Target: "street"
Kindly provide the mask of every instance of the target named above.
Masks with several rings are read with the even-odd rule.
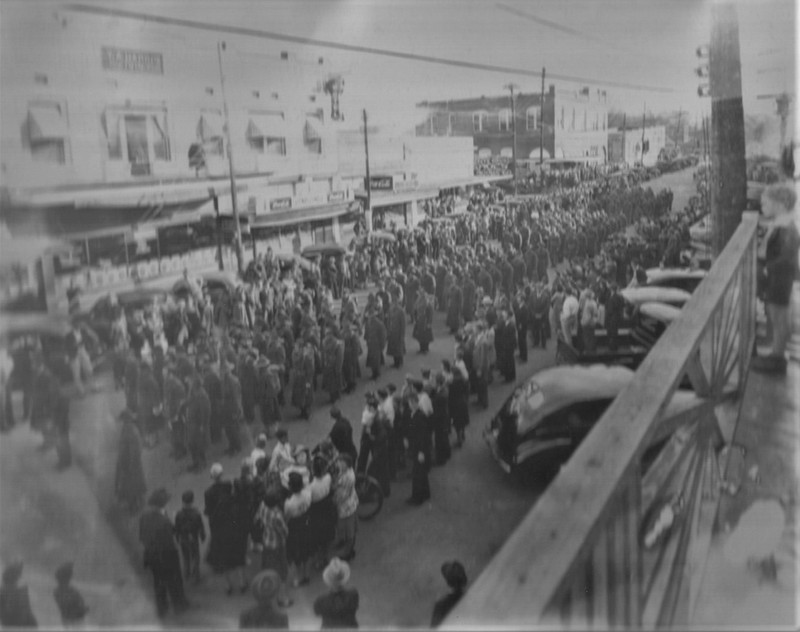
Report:
[[[350,583],[359,590],[361,598],[358,619],[361,626],[427,627],[434,601],[448,591],[439,569],[445,560],[460,559],[471,580],[479,574],[534,503],[542,490],[525,488],[505,474],[493,460],[482,438],[482,430],[515,385],[499,383],[497,377],[489,392],[490,408],[481,412],[473,403],[464,448],[454,448],[451,462],[430,472],[432,499],[419,508],[404,504],[410,493],[408,471],[400,473],[378,517],[360,524]],[[123,391],[114,391],[108,370],[96,376],[96,391],[72,402],[72,443],[76,467],[64,473],[54,472],[55,456],[37,453],[32,436],[21,440],[26,426],[3,438],[2,499],[10,498],[11,507],[23,497],[40,499],[49,486],[72,486],[70,477],[85,476],[84,488],[91,489],[98,504],[88,494],[74,500],[79,506],[71,508],[96,525],[105,516],[128,554],[128,562],[116,560],[115,582],[138,587],[138,599],[126,598],[127,608],[108,611],[104,625],[141,623],[142,586],[151,599],[150,578],[141,567],[141,550],[138,540],[138,517],[124,516],[112,497],[119,424],[116,418],[124,406]],[[422,356],[407,324],[407,356],[401,369],[384,368],[377,382],[362,377],[354,393],[343,397],[337,404],[353,425],[357,445],[365,393],[392,382],[400,388],[407,373],[419,377],[423,369],[439,370],[442,360],[453,357],[454,341],[444,323],[444,313],[435,313],[434,340],[427,355]],[[250,594],[226,596],[223,578],[213,576],[205,565],[203,583],[186,587],[192,608],[178,617],[169,614],[162,624],[169,627],[195,627],[236,628],[240,612],[253,603]],[[203,510],[203,493],[210,483],[208,472],[187,473],[188,457],[178,462],[169,456],[169,441],[165,435],[158,446],[143,453],[149,492],[163,484],[173,496],[166,508],[171,516],[179,509],[181,492],[193,489],[198,507]],[[332,424],[326,395],[318,391],[310,420],[301,420],[294,408],[284,407],[284,422],[291,444],[313,447],[327,435]],[[308,586],[293,590],[294,603],[287,611],[292,629],[318,629],[320,621],[312,614],[313,599],[327,591],[317,571]],[[4,512],[4,554],[21,538],[19,551],[22,557],[39,555],[40,540],[32,541],[28,513],[13,515],[14,521]],[[95,550],[74,547],[77,572],[96,581],[109,577],[108,557],[101,552],[114,548],[111,544]],[[248,455],[261,428],[245,428],[244,451],[235,457],[224,456],[225,442],[210,447],[208,463],[223,463],[226,478],[237,477],[242,458]],[[681,209],[694,192],[690,169],[647,182],[656,191],[668,185],[675,194],[673,209]],[[554,341],[544,350],[530,350],[528,362],[517,366],[518,383],[554,361]],[[108,604],[109,594],[85,589],[85,597],[94,611]],[[60,522],[50,529],[86,532],[86,528]],[[247,577],[258,571],[253,554]],[[57,562],[46,558],[41,564],[49,569]],[[27,486],[41,490],[38,496],[31,496]],[[46,598],[35,597],[35,609]],[[29,470],[37,473],[36,479],[26,475]],[[16,459],[4,458],[13,450]],[[28,582],[39,581],[27,573]]]

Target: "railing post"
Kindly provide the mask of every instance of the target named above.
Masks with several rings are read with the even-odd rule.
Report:
[[[743,391],[755,339],[755,331],[756,317],[755,313],[756,301],[756,267],[757,231],[754,231],[741,265],[740,284],[740,320],[739,377],[737,387],[737,393],[741,395]],[[758,222],[758,215],[754,212],[744,212],[743,222]]]

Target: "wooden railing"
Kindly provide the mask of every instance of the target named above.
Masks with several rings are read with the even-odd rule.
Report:
[[[721,467],[723,442],[714,408],[722,399],[742,393],[755,338],[755,283],[757,214],[745,213],[740,226],[686,306],[642,363],[630,385],[618,397],[444,623],[443,629],[547,626],[609,628],[678,626],[687,625],[705,564],[720,495],[725,487]],[[687,374],[697,396],[695,405],[666,415],[676,390]],[[641,459],[647,448],[666,438],[666,443],[645,472]]]

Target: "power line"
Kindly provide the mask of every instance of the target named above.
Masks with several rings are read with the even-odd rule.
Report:
[[[208,31],[240,35],[307,45],[311,45],[351,52],[370,54],[381,56],[485,71],[534,77],[539,78],[541,72],[517,68],[472,62],[364,46],[353,45],[238,26],[213,24],[192,20],[89,5],[74,4],[65,6],[66,10],[110,17],[134,19],[164,25],[178,26]],[[614,81],[602,81],[596,79],[550,73],[553,79],[583,84],[662,93],[672,93],[675,89]]]

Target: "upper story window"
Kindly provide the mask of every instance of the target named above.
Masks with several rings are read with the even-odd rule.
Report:
[[[499,126],[499,130],[502,131],[507,132],[511,130],[511,109],[504,109],[499,111],[498,116]]]
[[[574,107],[572,109],[570,128],[569,127],[570,131],[574,131],[576,128],[576,111]]]
[[[559,123],[559,127],[563,130],[565,127],[565,109],[563,105],[561,108]]]
[[[599,112],[595,112],[595,117],[593,129],[596,131],[600,129],[600,117]]]
[[[317,155],[322,154],[322,138],[323,132],[321,119],[317,115],[307,114],[303,131],[303,140],[306,151],[311,154]]]
[[[203,112],[197,124],[196,133],[197,140],[202,144],[205,155],[224,156],[224,138],[223,134],[224,126],[222,115],[218,110],[208,110]]]
[[[59,164],[66,164],[69,148],[67,118],[64,104],[56,102],[36,102],[29,105],[27,123],[25,130],[32,157],[35,161]]]
[[[150,175],[150,165],[157,161],[167,161],[171,160],[167,123],[167,109],[112,108],[104,113],[104,124],[107,141],[108,155],[110,160],[126,161],[131,164],[131,174],[136,175]]]
[[[526,128],[528,131],[535,130],[539,128],[541,113],[541,106],[531,106],[526,111]]]
[[[482,132],[486,125],[487,112],[483,111],[473,113],[473,130],[477,132]]]
[[[584,111],[583,122],[583,131],[587,131],[588,129],[588,113],[585,109]]]
[[[286,156],[286,133],[284,115],[280,112],[252,112],[246,130],[246,139],[251,150],[255,153],[282,156]]]

